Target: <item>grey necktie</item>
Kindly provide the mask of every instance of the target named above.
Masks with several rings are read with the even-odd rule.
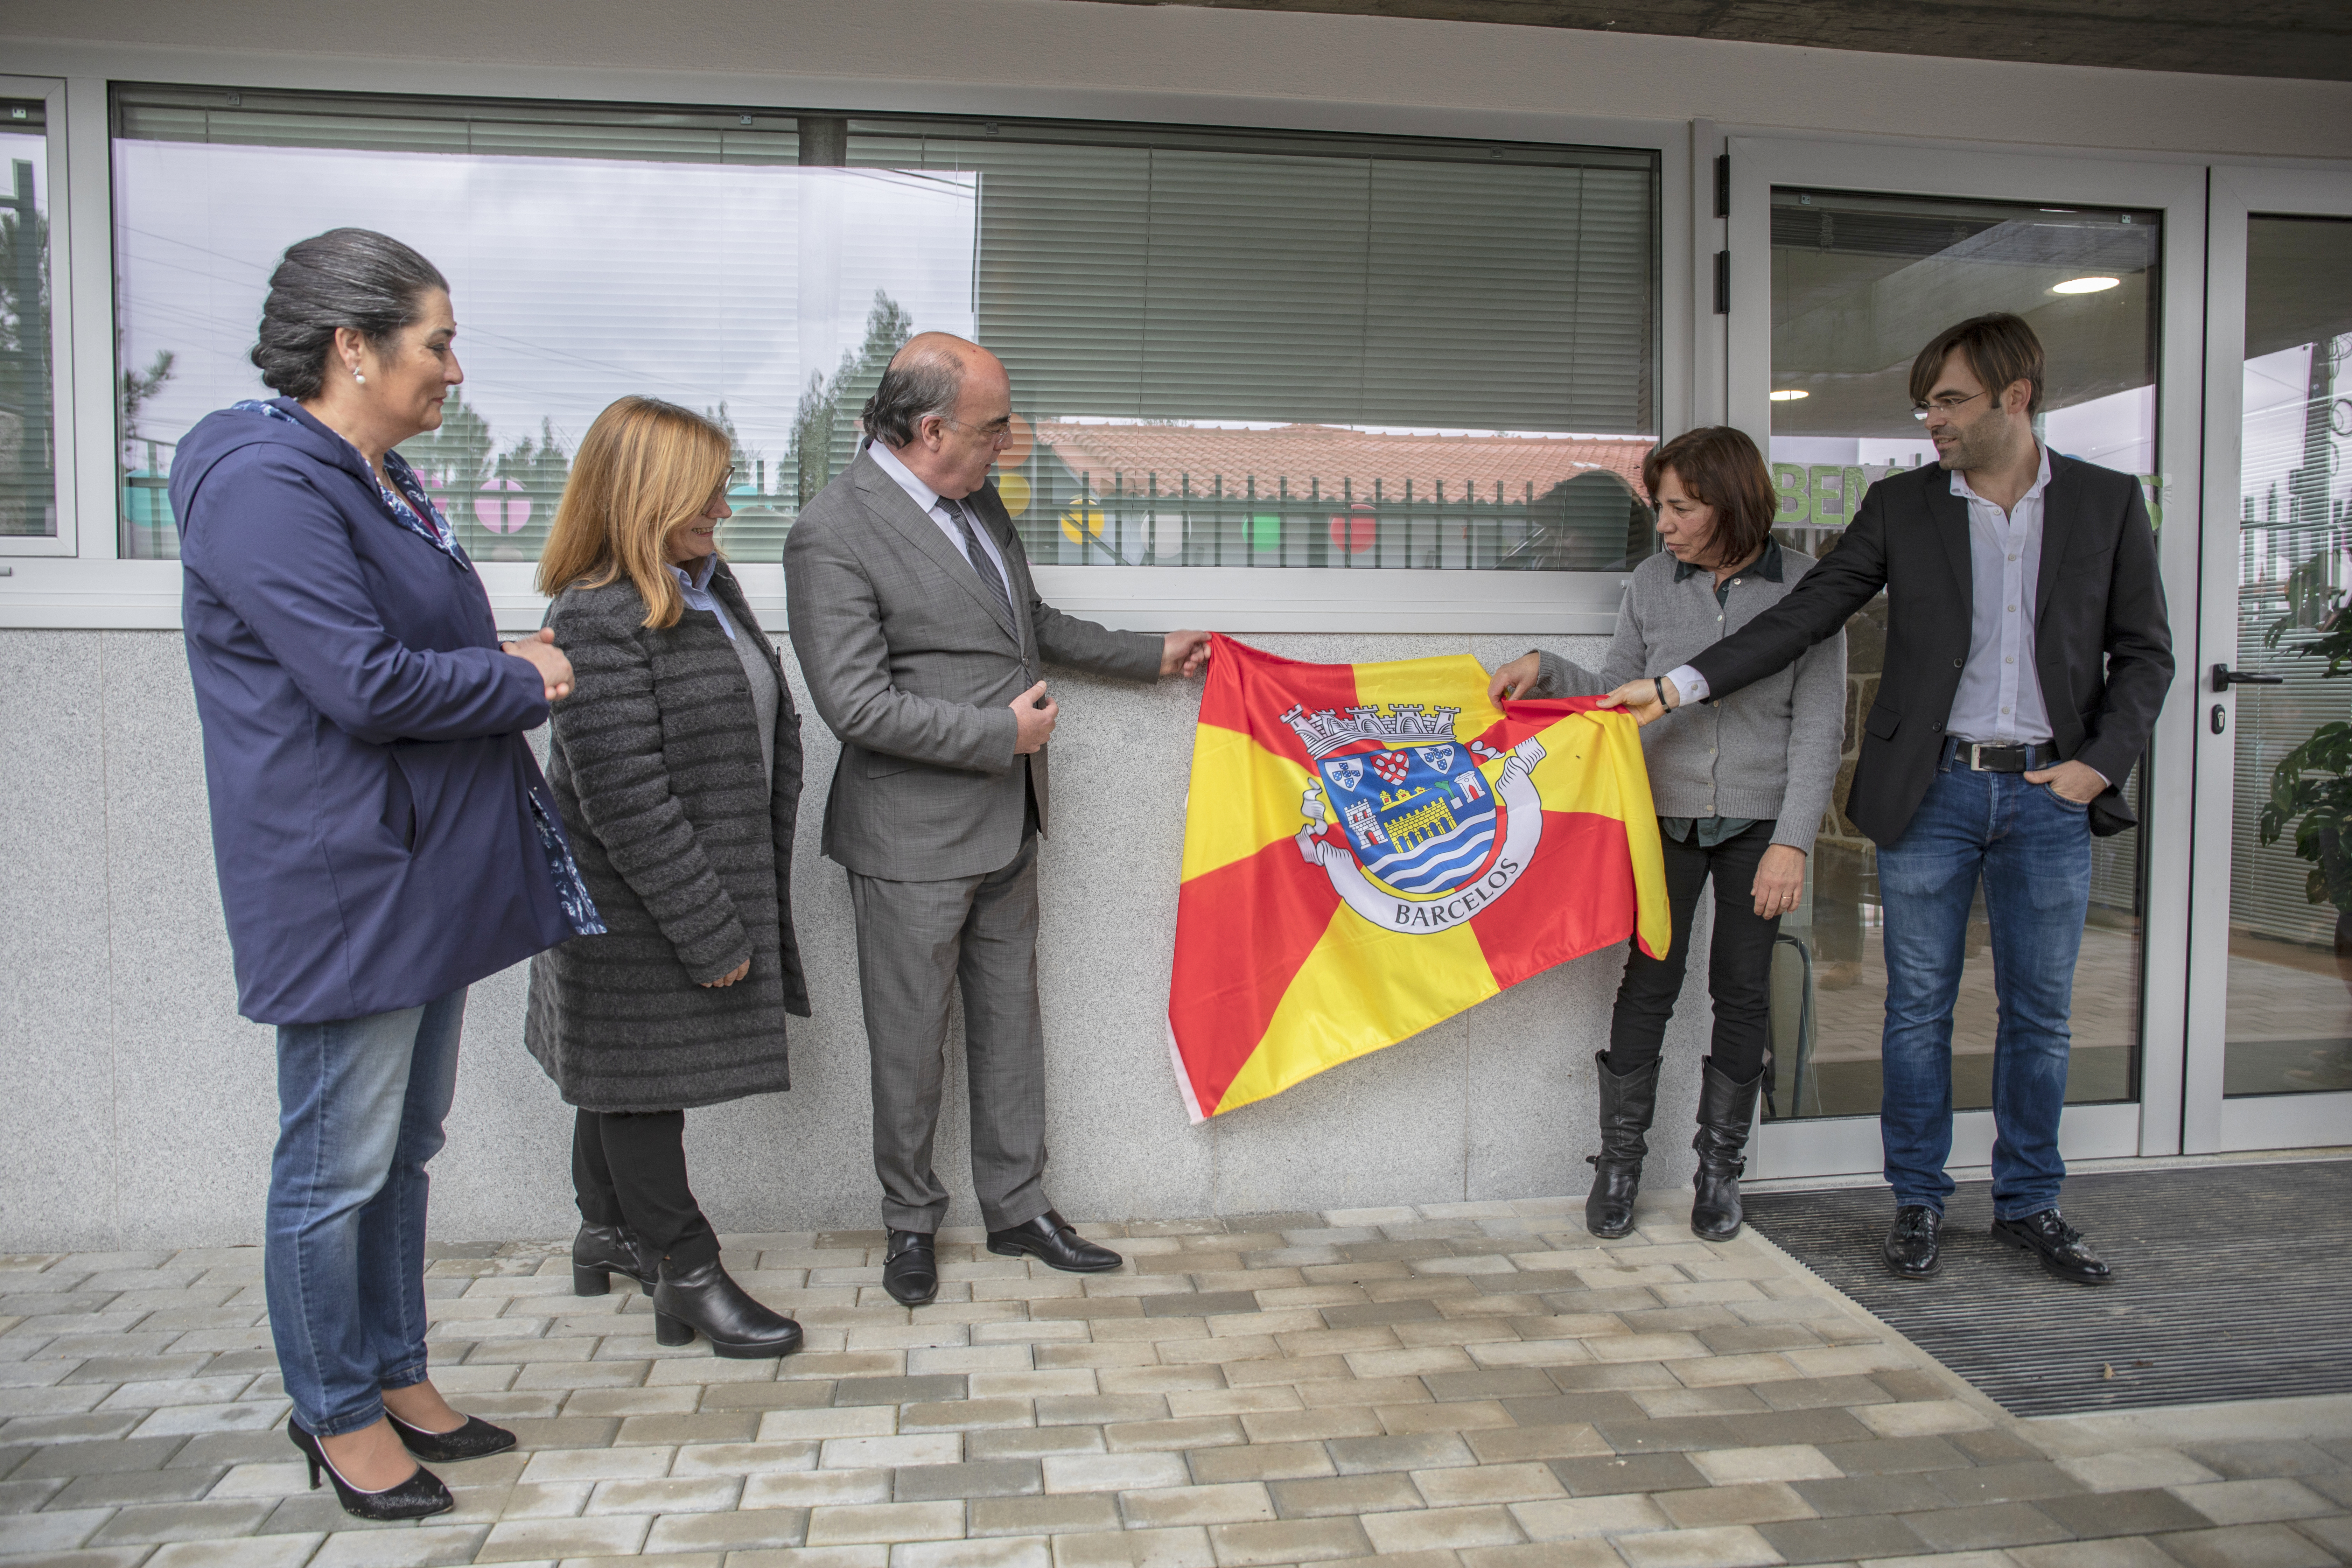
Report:
[[[1004,581],[980,541],[968,510],[954,500],[941,496],[937,503],[953,521],[961,531],[964,552],[971,565],[997,608],[1003,612],[1009,623],[1012,619],[1012,607]]]

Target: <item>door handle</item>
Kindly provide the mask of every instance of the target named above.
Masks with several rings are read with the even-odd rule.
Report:
[[[2227,663],[2215,663],[2210,669],[2211,689],[2218,693],[2228,692],[2234,685],[2252,685],[2273,686],[2285,684],[2283,676],[2232,670]]]

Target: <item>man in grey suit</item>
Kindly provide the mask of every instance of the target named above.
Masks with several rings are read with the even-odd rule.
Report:
[[[1120,633],[1061,614],[1038,597],[1021,543],[989,475],[1012,430],[1011,384],[1002,363],[977,343],[925,332],[898,351],[864,411],[867,448],[801,511],[784,547],[793,643],[817,710],[843,743],[826,807],[822,848],[848,870],[871,1061],[875,1158],[889,1237],[883,1281],[895,1300],[918,1307],[937,1295],[933,1238],[950,1198],[931,1167],[952,985],[964,1000],[974,1183],[992,1251],[1077,1272],[1117,1268],[1120,1255],[1080,1238],[1045,1198],[1042,1025],[1036,989],[1037,841],[1048,824],[1047,746],[1058,712],[1039,671],[1045,661],[1141,682],[1200,670],[1209,655],[1206,632]]]

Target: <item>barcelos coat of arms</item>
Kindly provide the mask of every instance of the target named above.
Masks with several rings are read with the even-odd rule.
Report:
[[[1303,826],[1296,840],[1304,858],[1324,868],[1339,897],[1360,916],[1402,934],[1433,932],[1461,925],[1507,891],[1529,864],[1542,831],[1542,803],[1529,770],[1547,754],[1533,737],[1507,753],[1455,738],[1458,708],[1389,704],[1309,712],[1297,705],[1280,716],[1301,737],[1318,777],[1302,797]]]

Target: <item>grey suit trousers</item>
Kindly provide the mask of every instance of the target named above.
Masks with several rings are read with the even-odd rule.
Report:
[[[993,1231],[1024,1224],[1045,1212],[1044,1056],[1035,958],[1039,920],[1036,835],[1032,832],[1011,862],[992,873],[937,880],[908,881],[847,873],[856,928],[861,994],[870,1050],[875,1160],[887,1226],[929,1234],[940,1228],[950,1197],[931,1166],[944,1073],[951,986],[960,986],[963,1001],[973,1184],[985,1226]]]

